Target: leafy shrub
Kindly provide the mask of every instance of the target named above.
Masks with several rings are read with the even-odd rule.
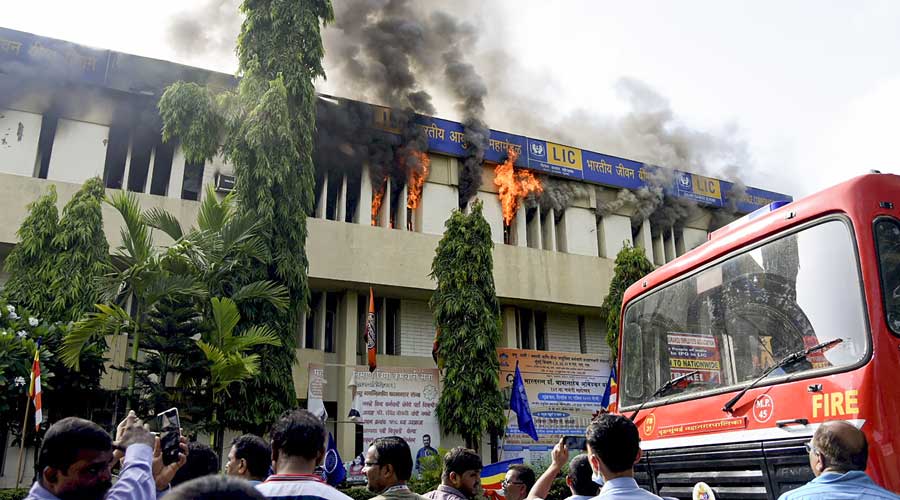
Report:
[[[376,496],[376,494],[370,491],[365,487],[350,487],[352,488],[342,489],[340,491],[352,498],[354,500],[368,500]],[[1,498],[0,498],[0,500],[5,500]]]
[[[422,457],[419,461],[421,468],[420,472],[408,481],[408,485],[412,491],[421,494],[434,490],[441,483],[442,463],[442,455],[447,452],[442,448],[437,455]]]
[[[0,500],[21,500],[25,498],[29,490],[26,488],[20,488],[18,489],[0,489]]]

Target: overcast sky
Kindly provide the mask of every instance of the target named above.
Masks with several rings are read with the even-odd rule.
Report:
[[[488,85],[488,125],[495,128],[645,161],[660,161],[648,150],[674,130],[703,147],[726,149],[725,158],[706,165],[665,165],[712,175],[738,177],[751,186],[802,196],[872,169],[900,173],[895,153],[900,112],[900,2],[890,1],[637,1],[629,2],[508,0],[489,2],[446,2],[448,12],[476,26],[480,36],[470,58]],[[234,0],[76,1],[31,0],[27,2],[0,0],[0,26],[110,49],[231,72],[238,66],[232,48],[239,25]],[[340,78],[339,61],[328,60],[329,81],[318,84],[321,91],[357,98],[372,98]],[[176,19],[203,19],[193,46],[176,43],[171,30]],[[662,116],[663,138],[647,138],[633,117],[648,113]],[[453,106],[436,91],[437,116],[458,120]],[[422,9],[442,8],[433,1]]]

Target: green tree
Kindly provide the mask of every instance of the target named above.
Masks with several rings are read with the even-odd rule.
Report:
[[[153,244],[152,228],[147,222],[135,195],[129,192],[118,192],[108,201],[122,217],[123,225],[120,231],[122,244],[116,248],[112,260],[114,271],[104,276],[100,286],[100,298],[102,303],[96,305],[96,311],[87,314],[74,324],[71,332],[67,335],[59,354],[68,368],[80,369],[80,356],[86,346],[110,334],[129,333],[131,337],[132,351],[130,356],[129,377],[128,408],[137,404],[135,390],[137,377],[134,362],[138,359],[142,334],[148,331],[147,316],[164,299],[184,297],[205,297],[205,291],[192,276],[170,272],[164,264],[167,254]]]
[[[165,298],[147,316],[148,329],[142,339],[143,355],[134,363],[136,374],[136,392],[141,395],[138,405],[139,415],[155,414],[174,406],[178,407],[184,420],[183,426],[193,431],[199,424],[192,417],[208,414],[208,405],[198,391],[187,387],[176,387],[175,383],[182,377],[201,378],[206,371],[206,360],[195,341],[200,335],[202,326],[200,313],[194,301],[184,299],[178,300]]]
[[[90,311],[98,301],[100,294],[98,279],[110,270],[109,255],[109,248],[103,228],[102,207],[105,191],[104,183],[98,176],[88,180],[65,206],[53,243],[56,254],[51,262],[53,266],[52,299],[49,315],[53,320],[72,321],[79,319],[84,313]]]
[[[238,41],[239,70],[242,78],[236,93],[225,93],[215,96],[211,91],[192,84],[177,83],[166,90],[159,103],[164,139],[179,138],[188,160],[194,161],[211,158],[220,151],[234,167],[237,194],[241,209],[251,214],[260,225],[264,241],[272,257],[266,262],[250,262],[245,271],[250,281],[266,280],[284,284],[289,292],[290,307],[280,310],[266,303],[241,304],[241,313],[251,325],[267,323],[280,335],[281,348],[266,348],[263,356],[267,369],[241,388],[226,417],[232,425],[242,429],[260,431],[287,409],[297,405],[291,370],[295,359],[295,337],[300,313],[306,306],[309,297],[305,243],[307,234],[306,215],[313,209],[314,177],[312,157],[316,99],[313,80],[325,76],[321,61],[324,54],[320,30],[323,24],[334,20],[330,0],[245,0],[240,8],[245,18]]]
[[[214,437],[221,439],[222,396],[231,396],[241,390],[242,382],[257,374],[257,353],[263,346],[280,346],[280,339],[275,338],[278,342],[246,342],[262,332],[272,332],[266,327],[245,321],[238,325],[243,331],[235,333],[219,325],[218,318],[227,318],[221,312],[232,304],[239,315],[237,308],[269,307],[278,312],[285,311],[289,302],[287,287],[268,280],[251,281],[252,275],[244,270],[269,262],[271,256],[262,236],[262,226],[250,212],[237,210],[233,192],[220,201],[209,186],[201,202],[196,226],[185,232],[176,218],[164,211],[155,209],[147,213],[145,219],[150,226],[165,231],[175,242],[166,253],[165,266],[170,272],[192,277],[205,291],[206,296],[223,297],[200,301],[195,306],[200,320],[199,331],[206,344],[222,350],[226,355],[224,360],[212,360],[201,344],[184,346],[168,359],[163,359],[163,353],[172,350],[175,343],[183,343],[185,339],[168,336],[155,344],[146,357],[162,366],[164,362],[177,369],[180,387],[204,391],[200,397],[194,397],[192,402],[206,404],[210,409],[203,414],[216,416],[207,429],[215,431]],[[247,360],[246,369],[240,369],[234,360]],[[231,345],[230,338],[240,338],[242,343]],[[251,357],[247,349],[251,347],[255,350]],[[198,355],[205,363],[197,365]]]
[[[26,402],[26,393],[34,355],[38,340],[40,340],[40,355],[42,390],[46,401],[53,401],[52,410],[47,415],[56,420],[73,415],[91,419],[92,409],[103,402],[105,394],[99,387],[99,379],[104,371],[103,356],[105,344],[90,344],[81,357],[84,369],[77,374],[65,368],[54,354],[62,341],[68,328],[67,324],[40,319],[22,307],[16,307],[0,298],[0,432],[12,431],[14,435],[19,435]],[[33,423],[33,413],[29,421]],[[26,442],[34,442],[30,437]]]
[[[86,308],[90,308],[97,299],[96,282],[108,264],[108,247],[104,236],[100,201],[103,195],[103,184],[97,178],[88,181],[64,207],[62,221],[57,221],[56,190],[52,185],[49,192],[30,205],[30,212],[18,231],[21,241],[12,251],[6,266],[11,275],[4,294],[3,306],[14,309],[1,311],[6,316],[0,320],[0,331],[6,332],[10,341],[22,331],[34,342],[41,338],[43,384],[48,400],[55,400],[51,416],[58,418],[75,415],[90,418],[94,408],[105,406],[106,393],[101,390],[99,382],[105,368],[103,363],[106,344],[102,338],[84,346],[78,356],[83,369],[77,372],[66,368],[56,354],[69,328],[63,323],[74,319]]]
[[[212,412],[210,425],[213,431],[210,444],[216,449],[221,449],[224,426],[218,418],[222,411],[225,398],[230,395],[229,389],[235,387],[235,383],[244,382],[259,373],[260,355],[252,351],[261,346],[270,346],[277,347],[281,345],[278,335],[270,327],[257,325],[250,326],[235,334],[235,329],[241,320],[237,305],[231,299],[212,297],[211,302],[212,322],[211,326],[197,343],[208,361],[208,372],[202,381],[212,402]]]
[[[11,276],[3,288],[3,296],[9,303],[26,308],[41,317],[46,315],[53,301],[52,285],[55,279],[55,271],[56,247],[53,241],[58,232],[57,192],[52,184],[48,192],[28,205],[29,213],[18,230],[19,243],[13,248],[5,262],[5,270]]]
[[[464,438],[467,446],[477,449],[484,432],[501,432],[505,421],[503,410],[505,403],[499,384],[499,364],[497,349],[500,342],[500,306],[496,296],[493,272],[491,229],[482,214],[482,204],[476,201],[468,215],[455,210],[446,224],[446,231],[438,245],[432,265],[431,276],[438,284],[429,304],[434,316],[434,323],[440,332],[438,356],[445,369],[443,387],[437,409],[437,415],[443,432],[458,434]]]
[[[629,286],[654,270],[654,266],[647,258],[643,248],[630,246],[626,243],[616,256],[615,262],[614,275],[600,310],[601,319],[605,321],[606,333],[606,339],[611,351],[611,362],[615,363],[618,353],[618,347],[620,315],[624,293]]]

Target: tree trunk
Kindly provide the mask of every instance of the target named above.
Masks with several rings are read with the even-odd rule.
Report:
[[[135,364],[137,360],[139,352],[140,333],[139,324],[142,312],[139,304],[134,320],[133,345],[131,358],[132,362],[130,370],[129,396],[127,401],[126,412],[131,409],[134,404],[136,373],[136,368]]]
[[[490,431],[490,441],[491,463],[496,463],[499,459],[498,455],[499,443],[499,439],[497,431]]]
[[[475,451],[475,453],[480,455],[480,438],[476,438],[475,436],[465,436],[466,447],[471,449]]]

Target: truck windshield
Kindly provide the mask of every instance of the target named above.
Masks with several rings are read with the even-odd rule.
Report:
[[[736,255],[632,302],[625,311],[622,354],[623,370],[619,398],[623,407],[643,403],[666,380],[694,371],[689,384],[679,384],[679,390],[661,395],[654,399],[699,396],[713,391],[732,390],[756,378],[787,355],[840,337],[843,341],[834,347],[773,371],[770,377],[774,380],[788,376],[803,376],[806,372],[838,370],[860,362],[868,353],[868,336],[855,247],[848,224],[840,219],[830,219]]]
[[[887,326],[896,334],[900,334],[900,225],[896,220],[890,219],[877,220],[875,227],[875,235],[878,252]]]

